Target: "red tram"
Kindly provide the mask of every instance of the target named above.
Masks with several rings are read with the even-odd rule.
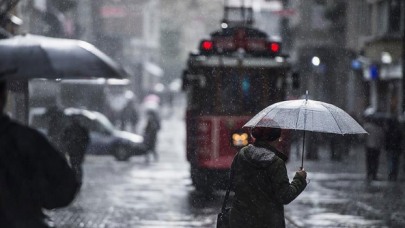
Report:
[[[222,189],[226,187],[228,174],[233,157],[239,149],[253,141],[247,129],[241,127],[258,112],[269,105],[284,100],[286,95],[287,79],[291,69],[291,65],[286,56],[281,55],[281,41],[270,39],[266,33],[252,27],[251,23],[233,24],[223,20],[222,29],[211,34],[210,39],[205,39],[200,42],[198,53],[191,53],[188,59],[187,68],[183,73],[183,87],[188,100],[186,117],[187,151],[187,159],[190,163],[192,181],[197,190],[205,190]],[[290,148],[289,131],[283,131],[283,140],[279,149],[285,153],[289,153]]]

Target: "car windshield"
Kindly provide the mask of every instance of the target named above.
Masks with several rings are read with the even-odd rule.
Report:
[[[95,112],[96,117],[95,121],[103,126],[107,131],[111,132],[115,130],[115,129],[112,123],[103,115],[99,113],[97,113]]]

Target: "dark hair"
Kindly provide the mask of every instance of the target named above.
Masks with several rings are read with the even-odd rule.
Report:
[[[1,93],[5,92],[6,88],[6,81],[1,81],[0,79],[0,93]]]
[[[280,137],[281,135],[281,129],[279,128],[269,128],[261,127],[257,127],[252,129],[252,137],[253,137],[259,140],[273,141]]]
[[[4,108],[6,104],[7,92],[6,85],[6,81],[1,81],[0,79],[0,114],[2,113]]]

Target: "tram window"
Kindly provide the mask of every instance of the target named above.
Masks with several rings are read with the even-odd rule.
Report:
[[[250,113],[256,112],[262,109],[262,98],[263,86],[262,77],[258,74],[246,74],[242,76],[241,85],[242,90],[242,94],[243,112]]]
[[[267,95],[266,99],[268,103],[267,105],[273,104],[279,101],[279,99],[282,99],[282,97],[280,97],[280,93],[279,88],[277,88],[278,77],[275,76],[278,75],[274,72],[273,71],[270,75],[270,77],[267,77],[268,83],[269,83],[269,87],[268,91],[265,91],[266,97]]]
[[[190,102],[189,106],[193,109],[197,110],[202,114],[210,114],[214,112],[215,99],[214,94],[215,94],[215,90],[213,84],[213,79],[210,77],[204,79],[204,86],[200,86],[202,85],[200,83],[195,85],[192,93],[192,99]]]
[[[220,84],[219,91],[220,95],[219,100],[220,102],[219,111],[224,114],[231,114],[237,112],[239,109],[239,90],[237,85],[239,84],[239,75],[234,72],[230,71],[232,72],[227,72],[221,75],[220,80]]]

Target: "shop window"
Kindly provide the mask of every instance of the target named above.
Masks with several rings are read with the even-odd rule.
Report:
[[[376,35],[385,35],[395,33],[400,33],[402,29],[403,25],[403,20],[405,8],[405,5],[404,1],[398,0],[389,0],[385,1],[382,1],[377,4],[376,26]]]
[[[403,5],[403,1],[399,0],[392,0],[390,1],[389,2],[389,17],[388,21],[389,25],[388,24],[389,30],[389,32],[397,32],[401,31],[401,21],[402,23],[401,16],[401,8],[403,12],[404,7]]]
[[[388,29],[388,19],[389,11],[388,2],[386,1],[382,1],[377,4],[377,8],[376,27],[376,34],[379,35],[384,35],[387,33]]]
[[[359,11],[358,18],[358,22],[360,34],[363,35],[367,36],[371,35],[371,19],[372,5],[368,3],[367,2],[366,0],[362,0],[358,7],[358,13]]]

